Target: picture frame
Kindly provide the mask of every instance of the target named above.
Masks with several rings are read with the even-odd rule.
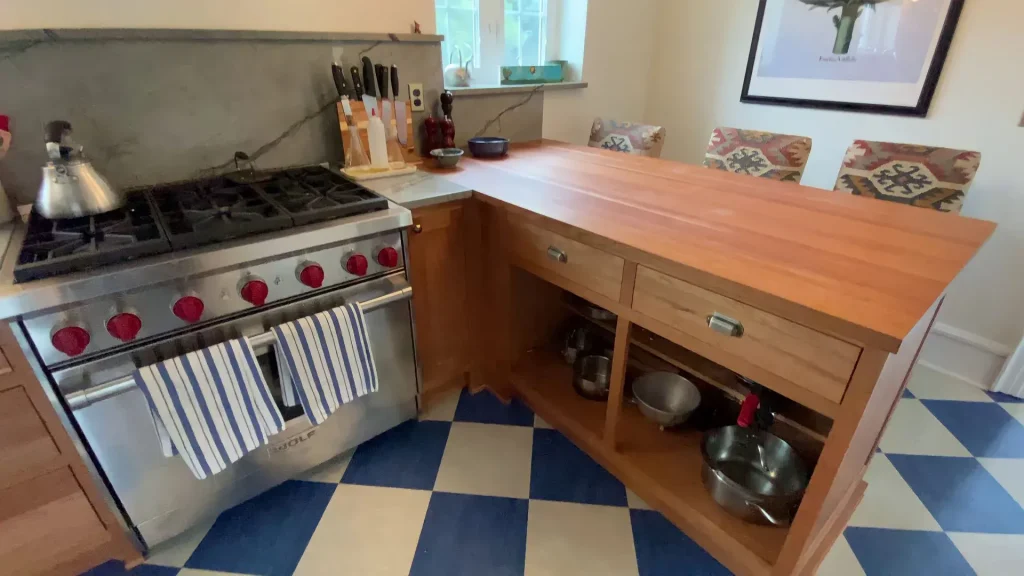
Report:
[[[757,12],[740,101],[746,103],[763,104],[921,117],[927,114],[964,5],[964,0],[760,0]],[[867,10],[870,18],[861,18]],[[835,27],[826,31],[828,23]]]

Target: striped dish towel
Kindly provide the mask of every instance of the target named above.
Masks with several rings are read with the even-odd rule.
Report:
[[[147,398],[165,457],[179,454],[197,478],[202,479],[219,472],[251,451],[268,443],[268,438],[284,429],[283,417],[274,402],[250,344],[241,338],[138,369],[134,373],[134,379]]]
[[[278,365],[287,367],[281,382],[283,401],[290,406],[299,402],[310,421],[318,426],[341,405],[379,389],[377,375],[362,310],[358,304],[349,304],[274,327],[277,343]]]

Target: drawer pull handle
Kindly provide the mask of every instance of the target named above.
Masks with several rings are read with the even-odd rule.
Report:
[[[707,325],[712,329],[724,335],[734,337],[742,337],[744,330],[742,322],[716,312],[707,317]]]
[[[558,262],[563,263],[567,263],[567,254],[561,250],[554,246],[549,246],[547,250],[547,254],[549,258]]]

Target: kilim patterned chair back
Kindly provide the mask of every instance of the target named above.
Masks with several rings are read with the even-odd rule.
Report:
[[[948,212],[959,213],[965,195],[979,167],[981,155],[977,152],[916,145],[856,140],[848,149],[834,190]]]
[[[619,122],[607,119],[596,118],[593,123],[588,146],[656,158],[660,157],[666,133],[664,127],[626,122]]]
[[[735,173],[791,182],[799,182],[811,150],[812,140],[807,137],[723,127],[713,129],[703,164],[707,167]]]

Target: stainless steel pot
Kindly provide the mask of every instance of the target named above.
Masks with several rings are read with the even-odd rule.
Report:
[[[705,432],[702,444],[703,467],[702,480],[713,499],[730,513],[748,522],[786,526],[791,523],[809,480],[807,468],[793,448],[783,440],[769,433],[736,426],[730,426]]]
[[[651,372],[637,379],[633,384],[633,393],[640,412],[649,419],[660,425],[662,428],[675,426],[684,423],[700,404],[701,398],[699,390],[691,381],[678,374],[670,372]]]
[[[597,400],[606,400],[608,396],[611,366],[611,360],[604,356],[591,355],[580,357],[574,365],[574,371],[573,386],[577,393],[588,399]]]

